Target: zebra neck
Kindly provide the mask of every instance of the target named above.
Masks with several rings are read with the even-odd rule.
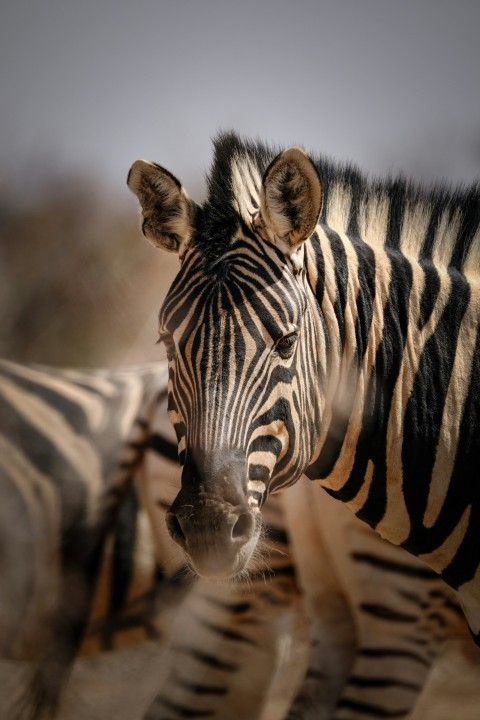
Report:
[[[471,494],[478,483],[471,475],[480,457],[480,444],[474,433],[474,423],[468,423],[480,392],[480,372],[473,360],[480,349],[478,331],[480,292],[454,269],[437,269],[431,261],[417,261],[385,248],[363,249],[361,241],[319,231],[317,248],[317,296],[319,312],[323,314],[331,350],[328,394],[315,453],[307,473],[392,542],[404,545],[442,572],[452,561],[461,538],[448,540],[459,523],[466,534],[473,514],[478,512],[480,498]],[[448,497],[456,502],[455,523],[443,511]],[[435,558],[431,556],[432,547],[440,548]]]
[[[336,233],[325,227],[319,227],[306,253],[307,273],[317,301],[317,311],[324,329],[319,341],[327,348],[326,369],[327,385],[324,389],[325,400],[321,412],[321,421],[315,453],[307,474],[313,479],[321,480],[328,487],[337,491],[344,480],[351,475],[357,444],[374,436],[383,420],[379,400],[387,388],[395,384],[399,368],[394,366],[393,360],[402,354],[405,343],[405,329],[408,312],[408,291],[399,292],[396,286],[409,271],[400,264],[392,274],[392,263],[385,252],[376,252],[360,240]],[[387,347],[385,332],[388,338],[389,352],[382,358],[382,349]],[[389,323],[393,315],[404,320],[399,323]],[[376,380],[380,372],[379,359],[381,363],[382,384]]]

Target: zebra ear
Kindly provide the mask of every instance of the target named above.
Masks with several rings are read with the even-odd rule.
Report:
[[[170,173],[159,165],[143,160],[136,160],[131,166],[127,180],[128,187],[137,197],[140,203],[143,218],[142,231],[146,238],[155,246],[173,252],[180,252],[182,246],[190,240],[192,233],[192,226],[193,206],[180,182]]]
[[[322,207],[322,189],[319,175],[313,163],[304,151],[296,147],[292,147],[279,154],[268,167],[263,178],[261,197],[261,212],[263,221],[266,227],[285,248],[289,252],[293,251],[313,233]]]

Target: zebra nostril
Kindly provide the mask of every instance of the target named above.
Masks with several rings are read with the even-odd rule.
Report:
[[[173,540],[183,548],[187,547],[186,546],[186,538],[179,521],[176,515],[172,512],[168,512],[165,517],[166,522],[168,530]]]
[[[231,535],[233,539],[246,538],[250,537],[253,525],[253,521],[252,517],[250,513],[242,513],[238,518],[235,524],[233,525]]]

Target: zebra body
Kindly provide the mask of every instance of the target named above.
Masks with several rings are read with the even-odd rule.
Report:
[[[207,200],[201,207],[190,201],[178,180],[157,165],[138,160],[131,168],[128,183],[142,205],[144,235],[159,247],[180,252],[181,265],[160,312],[159,327],[170,361],[170,416],[177,433],[183,470],[182,487],[168,519],[171,535],[183,547],[196,571],[206,576],[234,576],[247,566],[260,533],[258,509],[270,493],[292,484],[305,472],[383,536],[423,559],[457,591],[474,637],[480,642],[480,546],[478,539],[480,488],[476,476],[480,453],[477,427],[480,397],[477,356],[479,311],[480,205],[478,188],[424,191],[403,180],[370,183],[353,168],[340,168],[323,159],[312,160],[297,147],[280,152],[229,134],[217,138]],[[206,527],[213,512],[216,531]]]
[[[149,694],[138,700],[137,718],[177,717],[260,718],[278,664],[296,638],[305,639],[302,599],[296,585],[280,509],[272,506],[267,519],[271,531],[264,544],[271,556],[267,568],[249,579],[249,587],[214,586],[185,574],[184,559],[165,531],[164,511],[180,488],[176,445],[162,434],[165,423],[167,371],[165,363],[123,371],[101,370],[83,371],[24,366],[5,361],[0,364],[1,493],[2,571],[0,592],[1,658],[22,668],[18,681],[10,685],[11,672],[0,689],[0,720],[25,720],[56,717],[58,703],[76,657],[147,643],[146,657],[151,658],[153,640],[161,669],[150,680],[151,709],[147,710]],[[76,717],[75,691],[71,702],[58,708],[58,717]]]
[[[296,684],[301,684],[288,718],[331,718],[338,700],[338,718],[365,718],[365,706],[406,715],[444,639],[456,631],[457,616],[440,581],[412,568],[408,581],[387,563],[402,550],[386,545],[340,507],[315,500],[308,485],[293,487],[296,499],[287,498],[285,521],[282,494],[266,505],[268,563],[273,577],[264,579],[261,571],[251,576],[247,587],[212,584],[183,576],[183,558],[165,531],[164,512],[179,489],[179,475],[171,444],[165,432],[166,370],[163,364],[132,371],[69,371],[1,364],[0,394],[11,402],[2,404],[3,442],[9,439],[16,452],[2,457],[2,477],[21,493],[23,504],[22,538],[35,551],[22,570],[31,580],[18,583],[17,526],[11,515],[4,518],[2,548],[9,548],[9,563],[5,562],[0,591],[2,628],[3,657],[30,660],[35,671],[21,709],[5,687],[1,690],[0,719],[51,717],[76,655],[97,656],[99,651],[144,647],[150,673],[149,694],[138,698],[137,720],[190,717],[272,720],[283,717]],[[71,520],[51,524],[52,510],[61,507],[64,517],[81,490],[83,549],[94,546],[95,564],[85,554],[61,563]],[[311,662],[302,683],[305,612],[293,565],[298,569],[311,620]],[[61,718],[77,718],[75,684],[58,711]],[[49,491],[37,492],[37,474],[19,474],[18,458],[35,468]],[[111,468],[113,472],[92,476],[92,457],[97,457],[96,467]],[[10,599],[13,592],[16,605],[25,610],[23,625]],[[317,509],[308,524],[304,506]],[[370,557],[369,564],[352,554],[352,549]],[[96,517],[101,518],[105,529],[98,538]],[[380,662],[367,649],[383,650]],[[80,445],[85,464],[78,463],[76,452]],[[118,447],[117,463],[112,461],[111,447]],[[408,633],[404,632],[406,620],[396,618],[408,613]],[[430,616],[438,619],[439,627],[431,627]],[[104,446],[101,428],[109,435]],[[286,530],[293,540],[293,557]],[[4,508],[10,495],[1,495]],[[47,564],[44,557],[61,559]],[[290,663],[297,669],[294,680]]]
[[[0,439],[1,544],[4,560],[0,598],[0,652],[5,659],[32,662],[33,674],[23,700],[19,699],[18,717],[27,719],[29,711],[21,706],[22,701],[33,707],[53,709],[83,634],[94,590],[105,539],[139,459],[139,450],[145,429],[134,421],[146,411],[156,394],[165,390],[165,375],[156,371],[139,378],[139,373],[80,372],[23,366],[3,360],[0,367]],[[9,718],[16,717],[12,708]]]

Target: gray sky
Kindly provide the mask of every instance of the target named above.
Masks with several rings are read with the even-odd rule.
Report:
[[[137,156],[155,160],[173,171],[198,196],[195,180],[203,176],[211,158],[211,137],[220,129],[231,128],[281,144],[296,143],[341,159],[353,160],[370,172],[403,170],[428,179],[443,178],[470,180],[480,175],[480,3],[476,0],[334,0],[325,3],[318,0],[150,0],[4,0],[0,12],[0,173],[5,180],[49,171],[87,172],[121,190],[129,166]]]

